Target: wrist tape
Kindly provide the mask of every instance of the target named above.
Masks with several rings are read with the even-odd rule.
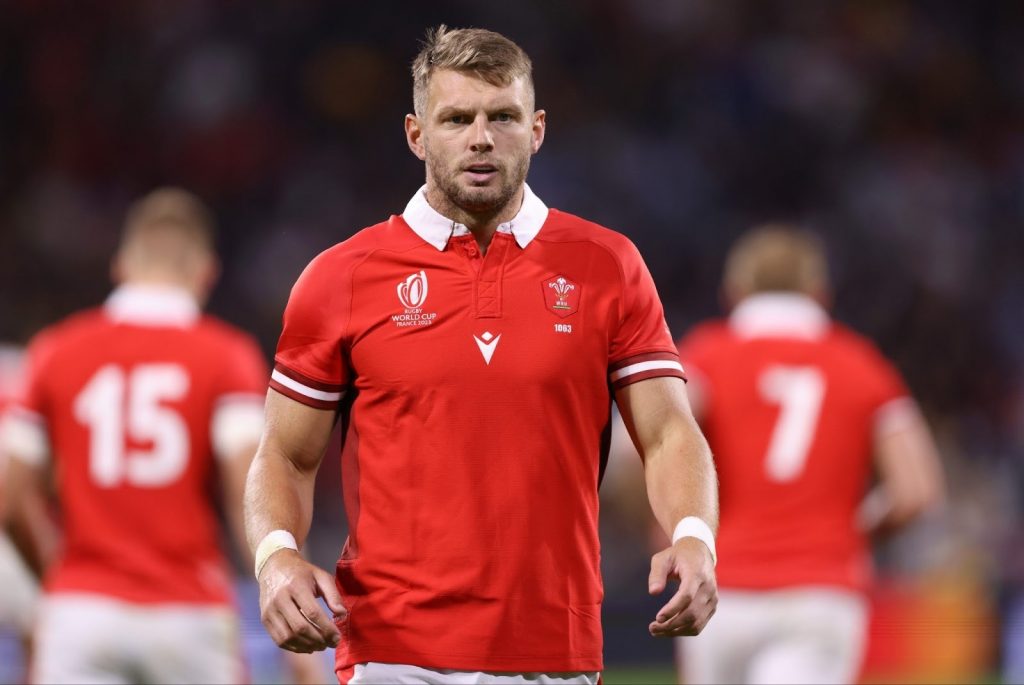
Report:
[[[707,523],[700,518],[693,516],[688,516],[680,520],[673,531],[672,542],[674,544],[680,539],[686,537],[692,537],[700,540],[707,546],[711,553],[713,563],[717,565],[717,556],[714,535]]]
[[[258,580],[262,570],[271,556],[276,552],[282,549],[290,549],[298,551],[298,546],[294,537],[289,531],[279,529],[269,532],[261,541],[257,547],[255,554],[255,575]]]

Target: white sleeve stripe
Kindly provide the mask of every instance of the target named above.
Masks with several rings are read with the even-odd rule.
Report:
[[[893,399],[880,406],[874,413],[874,430],[876,437],[880,437],[903,430],[920,419],[920,411],[916,403],[912,398],[904,396]]]
[[[275,369],[271,375],[272,380],[287,388],[313,399],[324,401],[340,401],[344,394],[343,392],[327,392],[311,388],[287,376]]]
[[[37,421],[30,418],[39,416],[31,412],[18,412],[10,411],[0,424],[0,450],[32,466],[43,466],[48,462],[50,449],[48,436],[44,423],[41,419]]]
[[[264,415],[263,406],[250,402],[237,402],[221,406],[214,413],[211,424],[211,440],[215,455],[220,459],[232,458],[244,448],[255,449],[263,430]]]
[[[668,369],[683,372],[683,368],[681,363],[668,360],[655,360],[642,362],[623,367],[611,373],[611,379],[613,382],[637,373],[653,370]]]
[[[258,404],[262,405],[266,399],[265,394],[253,393],[227,393],[218,397],[215,404],[219,406],[230,404]]]
[[[23,406],[16,404],[7,408],[5,415],[15,417],[17,420],[30,422],[42,426],[46,426],[46,420],[42,415]]]

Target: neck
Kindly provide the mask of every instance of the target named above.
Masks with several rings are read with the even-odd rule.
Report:
[[[510,221],[519,213],[525,194],[522,184],[507,202],[501,206],[479,211],[473,211],[455,204],[439,187],[427,179],[426,198],[431,207],[444,216],[458,223],[465,225],[475,238],[482,253],[486,251],[499,225]]]
[[[205,300],[202,289],[188,279],[183,279],[180,274],[158,270],[149,270],[141,273],[132,273],[115,285],[130,287],[134,286],[172,290],[179,290],[187,293],[201,306]]]

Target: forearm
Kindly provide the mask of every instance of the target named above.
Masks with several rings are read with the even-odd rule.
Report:
[[[7,524],[7,532],[14,546],[28,567],[37,578],[42,578],[54,562],[59,548],[60,532],[50,519],[45,506],[31,507],[40,511],[39,515],[24,515],[13,512]]]
[[[60,533],[50,514],[41,474],[35,468],[20,463],[12,465],[7,474],[8,498],[5,515],[5,527],[15,547],[35,575],[41,578],[54,561],[59,547]]]
[[[868,498],[861,512],[861,524],[869,530],[887,531],[905,526],[926,511],[939,505],[944,497],[944,478],[938,451],[927,425],[915,406],[907,405],[898,428],[875,432],[875,462],[881,481]]]
[[[250,548],[254,553],[261,540],[271,531],[281,529],[293,533],[301,548],[311,524],[316,470],[299,468],[281,452],[261,447],[250,468],[244,495],[245,529]]]
[[[665,431],[663,439],[647,449],[644,454],[645,478],[651,509],[666,534],[671,537],[676,524],[686,516],[698,517],[707,523],[713,531],[717,531],[718,512],[717,480],[710,448],[693,419],[688,417]]]
[[[228,454],[220,458],[222,493],[224,512],[227,528],[239,552],[241,561],[244,567],[251,568],[254,562],[246,532],[244,508],[244,499],[249,470],[258,447],[258,440],[248,441]]]

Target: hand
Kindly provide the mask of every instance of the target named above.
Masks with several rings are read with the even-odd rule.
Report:
[[[293,652],[309,653],[337,646],[340,640],[340,633],[334,623],[322,610],[316,597],[322,597],[337,619],[345,617],[347,613],[331,574],[307,562],[295,550],[283,549],[270,556],[259,577],[261,621],[278,646]]]
[[[658,611],[655,621],[649,625],[650,635],[657,637],[691,636],[699,634],[716,610],[718,598],[714,567],[710,551],[705,544],[696,538],[684,537],[670,547],[655,554],[652,558],[649,580],[649,593],[654,596],[664,591],[669,578],[679,579],[679,588],[667,604]]]

